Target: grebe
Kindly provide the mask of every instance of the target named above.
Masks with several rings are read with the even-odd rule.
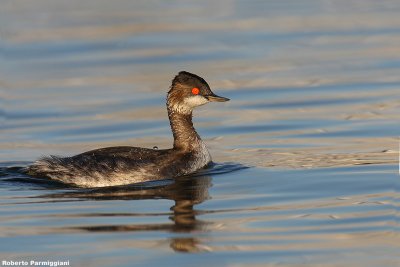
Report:
[[[192,119],[192,113],[194,108],[210,102],[224,102],[230,99],[214,94],[205,80],[194,74],[181,70],[174,78],[167,96],[167,109],[174,140],[173,148],[160,150],[126,146],[110,147],[93,150],[70,157],[64,157],[50,156],[39,159],[26,169],[26,173],[35,177],[44,177],[81,187],[98,187],[122,185],[176,177],[189,174],[207,166],[211,161],[211,157],[205,145],[193,126]]]

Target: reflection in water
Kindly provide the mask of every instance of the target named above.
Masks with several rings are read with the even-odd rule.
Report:
[[[112,187],[95,189],[81,189],[68,192],[49,194],[38,196],[40,198],[49,198],[53,199],[68,198],[68,199],[75,198],[86,200],[134,200],[157,199],[167,199],[172,200],[176,203],[170,208],[173,212],[169,218],[174,224],[161,223],[138,225],[112,225],[90,226],[80,226],[67,229],[88,231],[89,232],[113,232],[136,231],[165,231],[181,233],[189,233],[196,230],[201,230],[206,223],[198,220],[194,206],[210,198],[209,196],[208,189],[211,185],[211,176],[192,176],[180,177],[168,182],[168,184],[154,187],[148,187],[135,185],[131,186]],[[196,252],[204,250],[199,242],[196,238],[188,237],[177,237],[170,240],[170,247],[176,251],[183,252]],[[119,214],[105,214],[101,215],[95,214],[90,214],[86,216],[119,216]]]
[[[134,200],[165,199],[174,201],[174,205],[169,209],[173,212],[149,213],[123,213],[109,212],[99,213],[95,212],[72,214],[62,213],[61,217],[77,217],[79,221],[89,217],[103,218],[108,217],[115,217],[115,224],[105,224],[97,225],[93,224],[75,226],[65,225],[59,228],[46,229],[45,233],[81,232],[132,232],[155,231],[177,233],[177,235],[168,239],[171,248],[178,252],[198,252],[210,249],[201,243],[199,239],[189,235],[182,236],[181,233],[188,233],[205,231],[206,226],[211,223],[198,220],[196,216],[200,213],[195,210],[194,206],[201,203],[210,198],[208,190],[211,186],[212,176],[229,173],[248,168],[247,166],[235,163],[228,163],[218,164],[214,163],[209,168],[201,170],[194,174],[173,179],[148,182],[144,183],[120,186],[96,188],[74,188],[55,181],[27,176],[21,172],[22,167],[0,167],[0,184],[15,187],[26,188],[30,185],[33,190],[44,190],[57,193],[50,193],[28,196],[22,201],[18,201],[12,204],[35,205],[39,204],[83,201]],[[166,222],[139,224],[122,224],[117,220],[122,217],[131,217],[158,216],[163,217],[167,215],[172,223],[164,223]],[[7,163],[3,166],[12,166],[16,164]]]

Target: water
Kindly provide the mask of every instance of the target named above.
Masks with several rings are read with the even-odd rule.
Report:
[[[33,2],[3,1],[0,13],[0,32],[2,52],[1,71],[0,202],[0,260],[69,260],[71,266],[343,266],[399,266],[398,181],[400,58],[400,3],[396,1],[226,1],[194,3],[183,1],[56,1],[41,0]],[[173,76],[180,70],[187,70],[203,76],[217,94],[231,98],[231,102],[206,105],[195,111],[195,126],[209,147],[216,166],[190,177],[108,189],[75,189],[22,176],[11,166],[23,167],[44,154],[71,155],[99,147],[122,145],[168,148],[172,142],[165,106],[165,96]]]

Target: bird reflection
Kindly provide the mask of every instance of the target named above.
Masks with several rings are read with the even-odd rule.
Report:
[[[21,172],[22,167],[12,167],[0,168],[0,182],[15,186],[24,186],[31,185],[34,190],[41,188],[48,190],[56,190],[61,193],[42,194],[31,198],[40,199],[37,203],[41,203],[86,200],[135,200],[158,199],[166,199],[174,201],[174,205],[170,208],[172,212],[165,213],[145,214],[121,213],[91,213],[72,215],[70,216],[87,217],[109,217],[113,216],[117,217],[126,216],[164,216],[168,215],[172,223],[136,224],[128,224],[122,225],[118,224],[65,227],[56,230],[95,232],[162,231],[176,233],[189,233],[201,231],[205,231],[207,226],[212,223],[202,221],[197,218],[199,211],[195,210],[195,206],[209,199],[209,189],[211,186],[211,176],[228,173],[244,169],[249,167],[236,163],[214,164],[211,169],[204,170],[190,176],[179,177],[172,180],[166,180],[126,186],[121,186],[90,189],[71,189],[67,185],[47,179],[43,179],[27,176]],[[183,252],[196,252],[208,250],[206,246],[202,244],[200,240],[190,235],[188,236],[177,235],[168,240],[171,248],[176,251]],[[18,202],[18,204],[31,204],[34,202]]]
[[[207,223],[196,219],[197,212],[194,208],[194,206],[210,198],[208,190],[211,185],[211,176],[193,176],[191,177],[181,177],[171,180],[163,185],[151,186],[129,186],[92,189],[82,189],[60,193],[42,195],[38,198],[49,198],[54,199],[67,198],[69,199],[74,198],[90,200],[134,200],[157,199],[166,199],[173,200],[175,204],[171,208],[172,214],[169,218],[173,223],[169,223],[137,225],[112,225],[90,226],[80,226],[71,228],[74,230],[79,230],[91,232],[113,232],[136,231],[168,231],[178,233],[188,233],[199,230],[204,230]],[[169,240],[170,246],[174,251],[183,252],[198,252],[204,250],[205,246],[203,246],[199,240],[193,237],[176,237]],[[121,214],[108,214],[104,216],[121,216]],[[101,216],[98,214],[90,214],[87,216]]]

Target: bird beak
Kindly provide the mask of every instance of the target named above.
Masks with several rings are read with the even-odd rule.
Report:
[[[227,98],[215,95],[216,94],[211,94],[213,95],[208,95],[204,97],[211,102],[225,102],[230,100],[231,99]]]

